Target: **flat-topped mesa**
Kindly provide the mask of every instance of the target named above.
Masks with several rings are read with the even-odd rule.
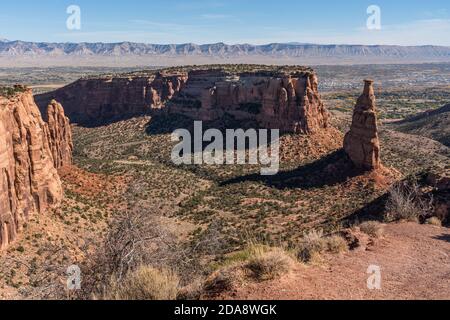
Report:
[[[47,108],[47,115],[46,119],[48,128],[47,133],[50,148],[52,155],[55,168],[59,169],[60,168],[72,164],[72,158],[73,146],[71,126],[69,120],[65,115],[62,105],[53,99]]]
[[[260,127],[278,129],[284,132],[302,133],[309,134],[328,126],[328,115],[318,92],[318,79],[312,69],[296,66],[229,65],[183,67],[82,79],[70,85],[50,93],[37,96],[36,99],[42,111],[53,98],[62,103],[68,116],[72,122],[86,123],[107,122],[115,118],[124,118],[143,114],[154,109],[166,108],[167,112],[178,114],[197,120],[209,121],[218,120],[227,115],[238,120],[255,120]]]
[[[32,91],[23,88],[8,96],[0,96],[0,250],[6,248],[16,237],[23,227],[24,222],[34,213],[41,213],[50,207],[58,204],[63,197],[61,182],[54,164],[47,136],[48,130],[47,124],[42,120],[40,112],[33,99]]]
[[[359,168],[366,170],[375,170],[381,168],[380,151],[380,144],[378,134],[378,130],[376,108],[376,102],[373,85],[374,81],[372,80],[365,80],[365,85],[363,94],[358,99],[354,110],[352,124],[350,130],[345,137],[344,142],[344,149],[354,164]]]
[[[262,128],[279,129],[283,132],[308,134],[328,127],[328,114],[318,92],[318,82],[316,74],[310,71],[288,73],[288,72],[272,73],[260,71],[237,73],[224,72],[223,70],[200,70],[190,72],[185,88],[178,94],[176,98],[168,103],[168,112],[182,114],[196,120],[211,121],[218,120],[228,114],[237,120],[255,120]]]

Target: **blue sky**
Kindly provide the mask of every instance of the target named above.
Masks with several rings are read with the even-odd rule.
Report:
[[[298,42],[336,44],[351,44],[450,45],[450,0],[371,0],[345,0],[341,1],[321,0],[285,0],[281,1],[271,0],[117,0],[110,1],[102,0],[22,0],[20,1],[2,1],[0,8],[0,38],[16,40],[59,42],[111,42],[130,41],[152,43],[213,43],[217,42],[261,44],[275,42]],[[67,14],[66,10],[69,5],[78,5],[81,10],[81,30],[70,31],[66,27]],[[366,26],[368,5],[377,4],[381,9],[381,30],[368,30]]]

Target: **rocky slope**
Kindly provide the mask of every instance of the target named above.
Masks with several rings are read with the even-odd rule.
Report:
[[[410,134],[414,134],[424,136],[440,142],[450,148],[450,103],[440,108],[435,110],[431,110],[405,119],[396,123],[392,123],[392,127],[396,130]]]
[[[65,132],[68,137],[67,128],[59,128],[59,115],[54,122],[55,112],[49,112],[51,119],[50,126],[43,121],[38,108],[33,99],[31,90],[16,86],[14,93],[10,97],[0,96],[0,248],[5,249],[15,238],[31,215],[44,212],[50,207],[57,205],[63,197],[61,182],[54,162],[66,161],[68,150],[59,150],[63,140],[59,138],[56,132]],[[57,155],[59,159],[54,159],[53,154]],[[64,155],[63,160],[58,155]],[[61,111],[58,107],[57,113]]]
[[[82,79],[68,86],[53,92],[37,96],[36,99],[42,110],[51,99],[56,99],[64,105],[67,114],[73,122],[88,123],[102,122],[117,118],[125,118],[146,113],[155,109],[166,108],[167,112],[179,114],[197,120],[210,121],[219,120],[227,115],[237,120],[252,120],[257,122],[261,127],[279,129],[284,132],[309,133],[328,127],[328,115],[321,100],[318,90],[318,80],[316,74],[310,69],[302,67],[289,67],[245,66],[213,66],[172,69],[143,73],[87,79]]]
[[[378,135],[378,129],[374,89],[372,80],[365,80],[365,85],[363,94],[358,99],[354,110],[352,124],[350,130],[345,137],[344,142],[344,149],[356,166],[362,169],[371,170],[378,169],[381,167],[380,152],[380,143]]]

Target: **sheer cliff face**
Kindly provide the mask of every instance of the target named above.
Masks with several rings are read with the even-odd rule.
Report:
[[[72,122],[92,123],[106,121],[116,118],[124,118],[145,113],[153,109],[165,108],[169,113],[181,114],[196,120],[217,120],[227,114],[237,119],[247,119],[256,120],[260,127],[278,129],[284,132],[309,133],[328,127],[328,116],[318,92],[318,81],[316,75],[310,70],[290,72],[228,72],[221,69],[202,69],[189,71],[171,72],[159,72],[155,76],[122,78],[80,80],[71,85],[51,93],[38,96],[37,100],[42,110],[53,97],[64,105],[66,113]]]
[[[379,169],[381,167],[380,152],[380,144],[378,135],[377,116],[376,112],[374,88],[373,87],[373,80],[365,80],[365,85],[363,94],[360,96],[354,110],[352,124],[350,130],[345,137],[344,142],[344,149],[356,166],[362,169],[371,170]]]
[[[180,93],[175,101],[171,101],[168,106],[169,112],[183,114],[197,120],[216,120],[226,114],[230,115],[237,119],[255,119],[260,126],[266,128],[279,129],[283,132],[303,133],[308,134],[328,126],[328,114],[318,92],[318,83],[316,75],[311,72],[303,72],[292,74],[274,74],[270,75],[257,73],[230,74],[219,72],[191,72],[185,88]]]
[[[5,249],[10,242],[14,240],[22,228],[24,223],[30,215],[43,212],[50,207],[58,204],[63,197],[61,182],[53,162],[53,158],[47,135],[49,131],[46,123],[42,120],[41,115],[33,99],[31,90],[26,90],[10,98],[0,97],[0,249]]]
[[[144,114],[152,109],[157,109],[162,107],[165,102],[173,97],[176,93],[182,89],[187,79],[185,74],[173,75],[167,75],[160,73],[155,75],[146,77],[113,78],[95,79],[81,79],[65,87],[53,92],[36,96],[36,101],[39,106],[43,114],[51,100],[54,99],[62,103],[66,114],[73,123],[95,124],[117,118],[125,118]]]
[[[64,109],[61,104],[54,100],[53,99],[47,108],[47,137],[55,168],[59,169],[60,168],[72,164],[72,156],[73,148],[72,133],[69,120],[65,115]]]

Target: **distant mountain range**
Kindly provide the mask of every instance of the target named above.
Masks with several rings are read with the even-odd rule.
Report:
[[[128,42],[114,43],[54,43],[14,41],[0,40],[0,59],[11,58],[23,58],[28,59],[37,57],[42,58],[73,58],[77,59],[112,58],[122,57],[129,58],[149,59],[153,58],[159,61],[176,58],[187,59],[191,62],[198,58],[202,62],[220,59],[228,59],[232,62],[247,62],[255,60],[255,62],[270,61],[291,63],[316,62],[320,64],[330,62],[341,61],[359,63],[384,62],[450,62],[450,47],[438,46],[399,46],[377,45],[370,46],[366,45],[325,45],[294,43],[275,43],[263,45],[240,44],[232,45],[221,43],[198,45],[193,43],[160,45]]]
[[[85,55],[119,56],[124,55],[173,55],[231,56],[257,55],[300,57],[326,57],[347,56],[345,57],[372,56],[395,57],[435,57],[450,58],[450,47],[430,46],[411,46],[407,47],[378,45],[374,46],[356,45],[324,45],[289,43],[275,43],[264,45],[257,45],[243,44],[229,45],[222,43],[199,45],[191,43],[162,45],[126,42],[118,43],[55,43],[12,41],[2,40],[0,47],[0,54],[12,56],[29,55],[49,55],[53,56],[64,55],[76,56]]]

